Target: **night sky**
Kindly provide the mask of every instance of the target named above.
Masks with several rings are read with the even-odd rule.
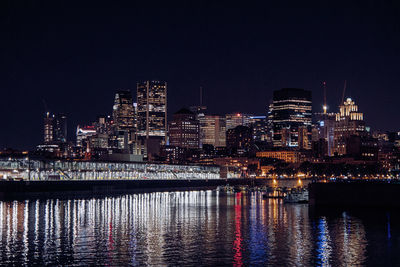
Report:
[[[247,1],[235,6],[232,2],[202,1],[189,1],[177,4],[146,1],[128,6],[111,1],[97,1],[90,4],[86,1],[39,1],[3,0],[0,5],[1,36],[0,41],[0,112],[1,116],[0,147],[31,148],[43,141],[44,100],[51,112],[68,114],[69,137],[74,139],[75,126],[93,122],[98,114],[111,114],[115,90],[131,89],[136,98],[136,82],[142,80],[164,80],[168,82],[168,111],[170,115],[181,107],[197,104],[200,85],[204,88],[204,103],[211,113],[223,114],[233,112],[265,114],[273,91],[285,87],[296,87],[312,90],[314,111],[321,110],[323,96],[321,82],[327,81],[329,112],[336,111],[341,98],[344,80],[348,80],[346,96],[351,96],[356,101],[372,129],[400,130],[400,8],[396,1],[346,1],[341,4],[337,1],[318,1],[304,6],[286,1],[278,1],[282,6],[266,4],[254,5]]]

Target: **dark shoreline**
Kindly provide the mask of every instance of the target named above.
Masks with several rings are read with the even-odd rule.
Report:
[[[400,208],[400,200],[399,196],[400,192],[400,183],[397,181],[375,181],[367,180],[369,181],[357,180],[343,180],[345,181],[330,182],[326,183],[316,182],[309,184],[309,201],[310,205],[321,207],[348,207],[377,208],[381,207],[390,208]]]

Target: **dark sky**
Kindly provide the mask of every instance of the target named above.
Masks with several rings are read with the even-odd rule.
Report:
[[[31,148],[42,141],[43,98],[52,112],[68,114],[71,137],[77,124],[91,123],[98,114],[111,113],[114,93],[118,89],[130,89],[135,93],[137,81],[152,79],[168,81],[168,109],[169,115],[181,107],[198,103],[198,86],[204,86],[204,101],[212,113],[244,112],[264,115],[273,90],[285,87],[297,87],[313,90],[314,111],[320,110],[323,98],[321,82],[327,81],[329,111],[336,111],[341,98],[344,80],[347,80],[347,96],[353,97],[372,129],[399,130],[400,115],[400,8],[396,1],[318,1],[304,6],[286,1],[279,1],[280,7],[266,2],[257,5],[244,0],[240,5],[218,1],[186,1],[177,5],[165,0],[164,4],[148,1],[139,1],[146,4],[116,4],[117,1],[96,1],[90,4],[86,1],[42,1],[2,0],[0,6],[1,37],[0,42],[0,110],[1,114],[0,147]]]

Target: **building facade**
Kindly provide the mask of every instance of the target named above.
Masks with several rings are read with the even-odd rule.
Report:
[[[347,98],[342,105],[339,106],[339,111],[336,115],[336,118],[334,132],[334,153],[341,155],[345,155],[347,152],[346,147],[349,140],[350,136],[354,135],[358,136],[362,136],[366,134],[364,118],[362,113],[358,111],[358,107],[355,103],[351,98]]]
[[[230,154],[235,154],[242,155],[249,152],[252,148],[253,142],[253,130],[251,127],[243,126],[240,125],[232,129],[227,130],[226,133],[226,146],[227,148],[230,152]]]
[[[44,120],[44,143],[47,144],[55,142],[60,143],[65,143],[67,140],[67,116],[63,114],[58,114],[54,115],[49,112],[47,112],[45,117]]]
[[[174,146],[178,147],[191,149],[195,149],[199,148],[200,144],[200,127],[199,122],[196,118],[196,114],[187,109],[181,109],[173,115],[173,120],[169,122],[169,142],[170,146]]]
[[[225,116],[213,115],[206,115],[199,117],[200,127],[201,145],[212,145],[215,147],[226,147],[226,123]]]
[[[134,111],[132,95],[130,91],[118,91],[115,95],[114,103],[113,108],[113,119],[116,130],[120,131],[124,131],[133,132],[135,129],[135,115]]]
[[[273,126],[273,144],[277,147],[295,147],[307,149],[310,148],[310,144],[305,145],[305,140],[310,140],[311,138],[306,136],[311,135],[312,107],[312,98],[311,91],[294,88],[282,88],[284,89],[274,91],[273,96],[273,101],[271,114]],[[305,131],[301,129],[308,129]]]
[[[167,133],[167,83],[159,81],[145,81],[143,82],[137,83],[137,119],[138,129],[137,133],[139,137],[143,137],[147,139],[151,137],[157,137],[163,139],[166,143]]]
[[[239,113],[234,113],[230,114],[226,114],[225,116],[226,122],[226,130],[232,129],[238,126],[249,126],[251,122],[251,119],[252,115]]]

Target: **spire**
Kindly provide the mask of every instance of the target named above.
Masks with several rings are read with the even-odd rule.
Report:
[[[323,81],[324,97],[323,112],[325,115],[327,112],[327,107],[326,92],[326,81]]]

